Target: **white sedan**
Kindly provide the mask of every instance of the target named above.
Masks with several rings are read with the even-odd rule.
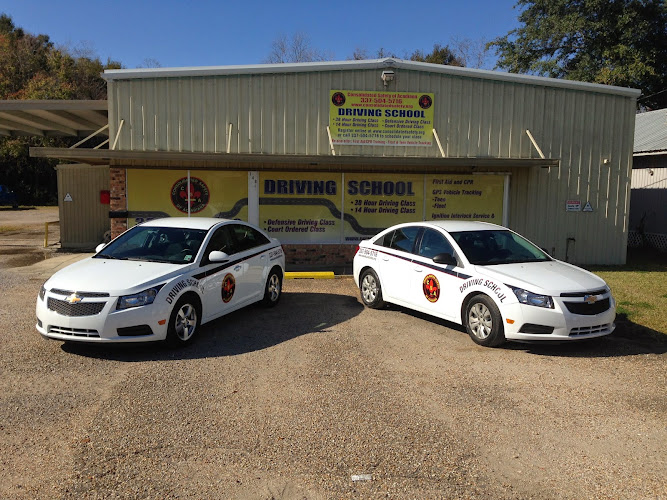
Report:
[[[41,288],[36,305],[37,329],[42,336],[55,340],[100,343],[137,342],[165,340],[174,345],[183,345],[192,339],[198,326],[252,303],[260,301],[269,306],[275,305],[281,296],[285,259],[281,244],[260,229],[245,222],[215,218],[165,218],[144,223],[133,227],[106,245],[99,245],[96,254],[56,272]]]
[[[520,235],[504,227],[483,222],[438,221],[400,224],[387,229],[373,238],[360,242],[353,264],[354,278],[366,306],[379,309],[386,301],[464,325],[473,341],[484,346],[498,346],[506,340],[570,340],[591,338],[611,334],[615,327],[616,303],[607,284],[599,277],[578,267],[554,259]]]

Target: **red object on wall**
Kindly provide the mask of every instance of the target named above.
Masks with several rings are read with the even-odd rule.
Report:
[[[100,193],[100,203],[103,204],[109,205],[110,203],[110,191],[108,190],[101,190]]]

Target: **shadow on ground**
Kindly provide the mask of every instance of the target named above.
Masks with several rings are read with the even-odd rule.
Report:
[[[561,357],[616,357],[647,354],[663,354],[667,352],[667,335],[629,321],[625,315],[619,314],[616,319],[616,329],[611,335],[590,339],[571,341],[539,341],[531,342],[517,341],[507,342],[498,348],[502,349],[520,351],[535,355]],[[468,335],[466,329],[461,325],[398,306],[390,305],[389,308],[422,320],[459,332],[463,335]],[[479,349],[487,349],[480,346]]]
[[[64,343],[62,349],[68,353],[88,357],[130,362],[137,362],[151,360],[177,360],[232,356],[265,349],[304,335],[325,333],[333,326],[357,316],[364,308],[353,296],[332,294],[294,293],[284,293],[279,304],[269,310],[258,304],[252,305],[232,313],[200,327],[192,344],[180,349],[171,349],[160,343],[105,345],[70,343]]]

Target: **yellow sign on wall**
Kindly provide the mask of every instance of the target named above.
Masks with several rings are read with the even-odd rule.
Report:
[[[398,223],[425,220],[481,220],[503,225],[504,175],[412,174],[299,172],[260,172],[258,185],[249,192],[247,172],[191,170],[167,171],[131,168],[127,173],[128,212],[131,225],[155,218],[182,216],[201,216],[248,220],[249,205],[259,212],[259,226],[285,244],[355,243],[373,236],[385,228]]]
[[[162,217],[193,216],[216,217],[245,220],[248,218],[248,173],[239,171],[190,171],[189,179],[187,170],[171,170],[163,171],[144,169],[129,169],[127,173],[127,189],[129,217],[136,223]]]
[[[340,243],[341,235],[340,209],[341,195],[340,187],[342,174],[316,173],[285,173],[261,172],[259,190],[259,225],[282,243]]]
[[[433,112],[434,94],[418,92],[385,92],[338,90],[330,90],[330,107],[329,126],[333,145],[405,146],[431,146],[433,134]]]
[[[424,175],[378,174],[345,174],[345,242],[351,243],[360,241],[376,234],[387,227],[400,223],[422,220],[423,214],[423,191]]]
[[[498,175],[426,175],[425,220],[476,220],[502,224],[503,212],[504,176]]]

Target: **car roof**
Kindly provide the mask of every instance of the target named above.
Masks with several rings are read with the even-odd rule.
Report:
[[[443,229],[448,232],[478,231],[499,230],[507,230],[507,228],[499,225],[480,221],[469,221],[447,220],[441,220],[437,221],[425,221],[425,224],[436,226]]]
[[[438,220],[440,221],[418,221],[407,223],[403,223],[392,226],[383,231],[384,233],[399,227],[414,226],[432,227],[434,226],[449,232],[479,231],[500,230],[509,230],[505,227],[490,223],[478,221]]]
[[[226,219],[209,217],[167,217],[165,218],[149,220],[141,225],[152,227],[168,227],[183,228],[207,230],[218,224],[231,221],[230,219]],[[242,221],[234,221],[237,222],[244,222]]]

